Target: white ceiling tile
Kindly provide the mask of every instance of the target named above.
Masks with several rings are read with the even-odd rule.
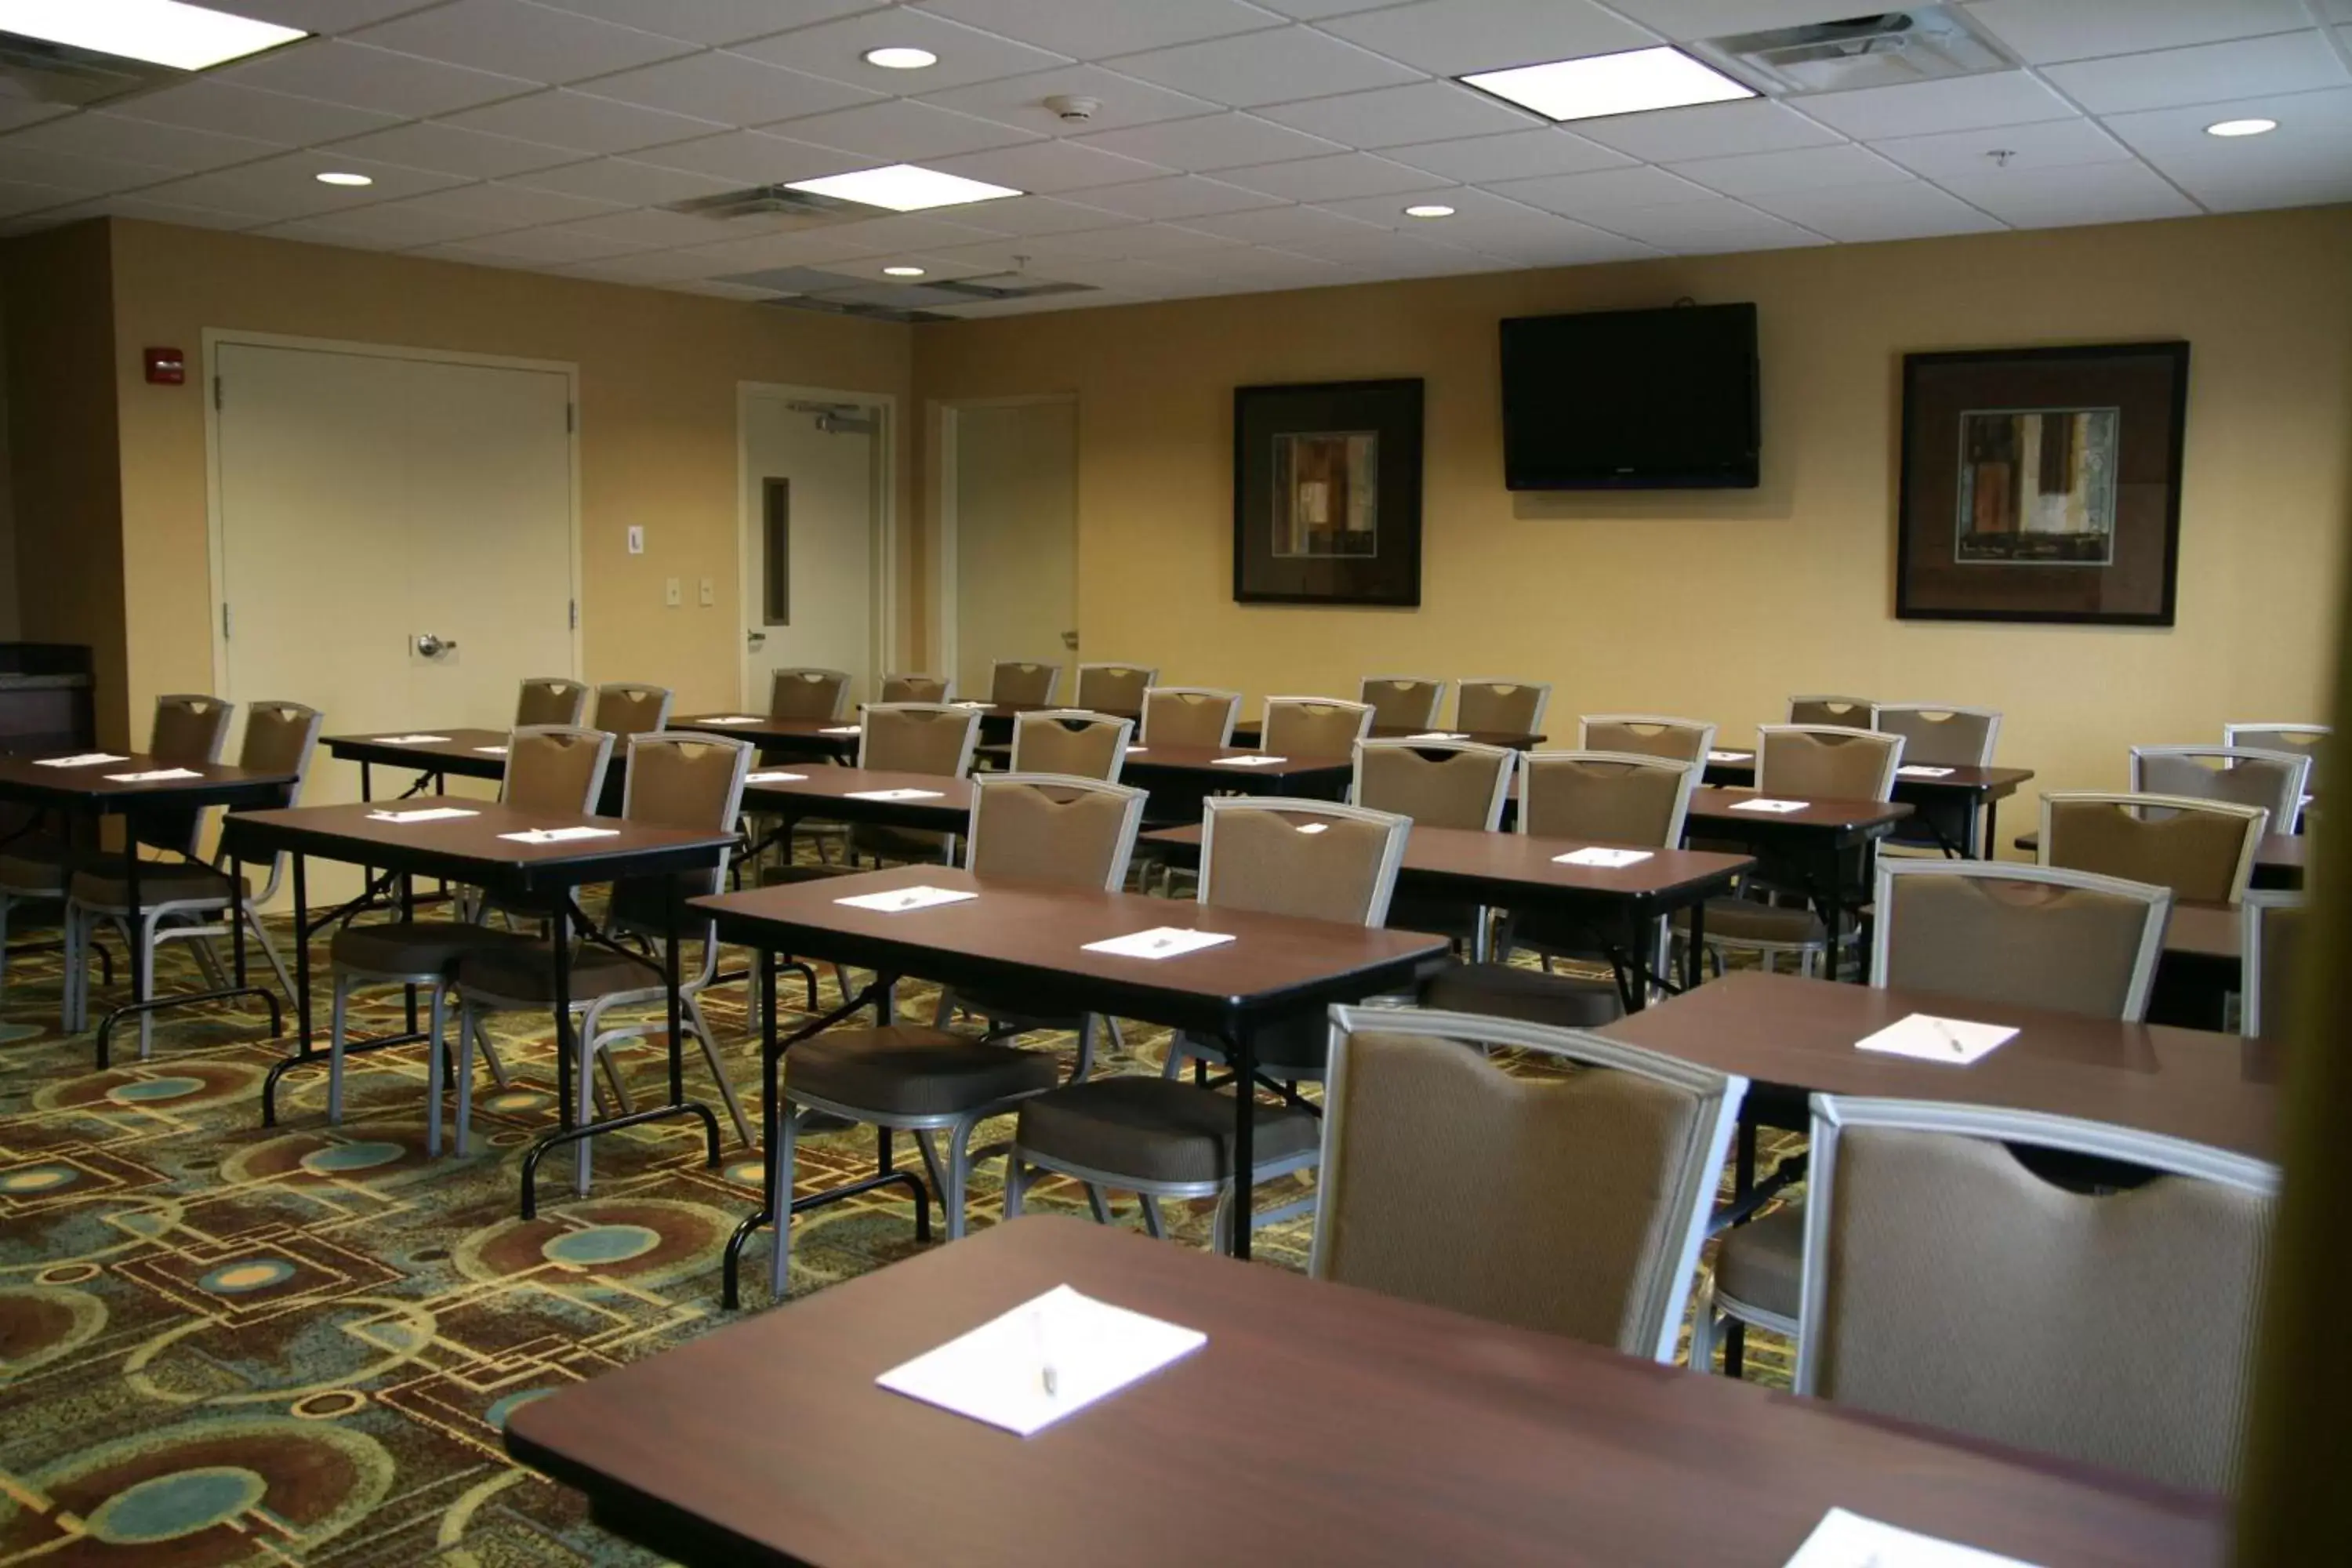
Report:
[[[817,145],[836,148],[883,163],[911,162],[1005,146],[1034,136],[1005,124],[908,100],[891,100],[795,120],[774,127],[780,133]]]
[[[1725,197],[1628,209],[1609,213],[1594,221],[1613,232],[1677,254],[1707,254],[1824,244],[1823,238],[1770,215]]]
[[[972,226],[983,220],[987,203],[969,207],[936,209],[921,213],[895,215],[830,226],[819,231],[840,258],[877,255],[891,251],[950,247],[981,241],[992,237],[986,229]],[[935,215],[940,213],[971,214],[973,224]]]
[[[708,259],[733,272],[741,273],[842,260],[862,250],[856,244],[845,245],[833,237],[834,230],[817,229],[799,232],[752,234],[689,248],[692,255]]]
[[[1397,0],[1253,0],[1263,7],[1302,21],[1312,21],[1349,13],[1374,9],[1395,4]]]
[[[661,284],[703,280],[709,277],[714,265],[706,258],[694,257],[677,250],[630,253],[590,261],[567,264],[556,269],[562,275],[632,284]]]
[[[1395,277],[1443,275],[1496,269],[1507,264],[1475,251],[1391,230],[1367,228],[1362,234],[1337,235],[1281,247],[1282,249],[1360,269],[1375,276]]]
[[[183,171],[196,171],[245,162],[287,150],[283,142],[157,124],[98,111],[86,111],[42,122],[9,134],[0,145],[107,159]]]
[[[2011,171],[1951,177],[1937,182],[1952,193],[2016,227],[2045,227],[2192,216],[2199,210],[2196,205],[2143,164],[2130,162]]]
[[[670,247],[709,243],[715,238],[714,225],[720,220],[641,207],[552,226],[551,231],[585,236],[591,238],[618,240],[639,246]]]
[[[822,264],[812,269],[835,273],[845,279],[866,280],[884,275],[881,270],[884,266],[908,265],[924,268],[926,282],[996,275],[1003,269],[996,264],[975,258],[961,258],[948,250],[935,250],[886,252],[875,257]]]
[[[143,194],[102,196],[70,207],[53,208],[43,214],[40,222],[47,225],[63,225],[103,215],[208,229],[241,229],[252,227],[257,220],[249,214],[161,200]]]
[[[36,103],[24,100],[0,100],[0,129],[15,129],[72,114],[76,111],[68,105]]]
[[[11,180],[0,180],[0,214],[13,215],[64,206],[77,202],[84,194],[72,190]]]
[[[1623,165],[1633,161],[1624,154],[1591,142],[1566,130],[1557,127],[1383,149],[1383,156],[1447,179],[1474,183],[1571,174]]]
[[[735,132],[647,149],[633,160],[645,164],[723,179],[739,187],[806,180],[852,171],[866,165],[857,155],[812,145],[762,132]]]
[[[656,284],[666,290],[696,294],[726,300],[751,302],[765,301],[774,297],[772,290],[737,285],[716,279],[703,279]]]
[[[737,126],[753,126],[874,102],[875,95],[854,86],[785,68],[733,52],[712,51],[606,77],[585,85],[580,90],[602,98]]]
[[[1297,26],[1116,58],[1107,62],[1115,69],[1167,87],[1243,108],[1396,85],[1423,79],[1415,71],[1308,26]]]
[[[402,205],[425,211],[478,220],[499,228],[516,228],[598,216],[620,210],[615,204],[504,183],[489,183],[461,186],[416,197]]]
[[[1178,219],[1275,205],[1271,197],[1225,183],[1195,175],[1182,175],[1084,191],[1081,204],[1129,216],[1155,220]]]
[[[1272,26],[1284,18],[1237,0],[925,0],[918,8],[1079,59],[1089,60]]]
[[[1370,149],[1522,132],[1545,122],[1493,98],[1451,82],[1423,81],[1406,85],[1265,107],[1258,111],[1268,119],[1350,146]]]
[[[2345,85],[2348,73],[2321,31],[2306,30],[2249,39],[2052,66],[2044,73],[2053,84],[2095,115],[2212,102],[2268,94],[2296,92]]]
[[[1131,221],[1114,214],[1037,195],[997,200],[969,209],[971,224],[999,234],[1023,237],[1053,235],[1114,226]]]
[[[1835,188],[1792,189],[1748,196],[1750,204],[1842,242],[1874,242],[1997,230],[2005,225],[1925,181],[1908,180],[1901,184]]]
[[[1526,267],[1561,267],[1652,259],[1666,254],[1657,248],[1564,217],[1551,217],[1546,229],[1495,238],[1481,237],[1476,243],[1481,252]]]
[[[1221,176],[1228,183],[1271,196],[1294,201],[1319,201],[1378,195],[1425,187],[1430,182],[1424,172],[1366,153],[1345,153],[1229,171]]]
[[[943,307],[937,312],[960,320],[976,320],[1041,313],[1069,309],[1094,308],[1147,302],[1140,298],[1107,290],[1087,295],[1053,295],[1032,298],[982,301],[971,304]]]
[[[562,88],[447,117],[452,124],[590,153],[620,153],[707,135],[727,127],[712,121],[624,102]]]
[[[2311,18],[2298,0],[1977,0],[1969,14],[2030,64],[2210,43],[2307,26]]]
[[[1256,246],[1290,246],[1318,238],[1351,234],[1366,226],[1364,221],[1317,206],[1294,205],[1187,219],[1184,226]]]
[[[1044,133],[1059,135],[1106,131],[1217,112],[1221,105],[1090,65],[1076,66],[921,96],[920,100]],[[1086,121],[1064,121],[1043,105],[1045,98],[1092,97],[1099,106]]]
[[[1807,114],[1856,139],[1872,140],[2017,124],[2069,117],[2076,112],[2067,102],[2025,71],[2005,71],[1905,85],[1807,96],[1801,102]]]
[[[1848,17],[1858,15],[1851,0],[1612,0],[1613,8],[1633,22],[1656,30],[1662,37],[1677,41],[1691,41]]]
[[[1070,141],[1050,140],[926,161],[927,168],[1034,193],[1057,193],[1148,178],[1178,171]]]
[[[1437,75],[1447,76],[1650,47],[1656,38],[1585,0],[1423,0],[1416,4],[1335,18],[1322,25],[1328,30],[1395,59]]]
[[[435,4],[438,0],[233,0],[215,9],[233,9],[236,15],[324,35],[347,32]]]
[[[2352,197],[2352,87],[2321,91],[2242,99],[2196,106],[2107,116],[2105,124],[2158,171],[2208,207],[2229,211],[2259,206],[2313,205]],[[2277,121],[2277,130],[2256,137],[2215,138],[2203,128],[2220,120],[2260,117]]]
[[[583,235],[562,228],[541,227],[520,229],[464,241],[470,248],[541,262],[555,263],[599,258],[649,247],[627,242]]]
[[[1167,224],[1135,224],[1051,237],[1036,241],[1034,254],[1049,262],[1065,258],[1090,258],[1105,259],[1150,259],[1171,257],[1187,257],[1243,246],[1241,240],[1195,228]]]
[[[1874,153],[1851,143],[1683,162],[1672,165],[1674,173],[1727,195],[1745,197],[1780,192],[1904,182],[1912,178],[1908,173]]]
[[[259,216],[287,217],[320,216],[465,184],[460,177],[307,150],[248,164],[202,174],[148,192],[157,198],[231,211],[248,211]],[[319,183],[314,175],[331,169],[367,174],[374,183],[364,188],[334,187]]]
[[[435,60],[495,71],[547,84],[565,83],[677,56],[694,47],[684,41],[520,0],[456,0],[451,4],[409,15],[361,31],[355,41]]]
[[[1645,161],[1675,161],[1826,144],[1841,140],[1838,134],[1778,103],[1754,99],[1578,121],[1578,132],[1593,141]]]
[[[742,46],[739,51],[769,62],[838,79],[886,95],[930,94],[964,86],[1043,71],[1070,63],[1066,57],[913,9],[902,7],[860,14]],[[868,51],[882,47],[921,47],[939,57],[935,64],[912,72],[868,65],[863,57]]]
[[[201,78],[185,83],[110,105],[108,112],[123,118],[256,139],[293,146],[330,141],[398,123],[395,116]]]
[[[515,176],[513,184],[538,190],[580,196],[626,205],[659,205],[738,189],[742,182],[713,175],[665,168],[632,160],[604,157]]]
[[[1871,143],[1873,149],[1918,175],[1937,180],[1977,174],[2131,160],[2132,154],[2093,120],[2078,118],[2006,127],[1890,139]],[[2005,160],[1993,158],[1997,152],[2010,154]]]
[[[530,79],[447,64],[337,39],[324,39],[294,46],[215,73],[215,79],[411,118],[436,115],[532,90],[538,84]]]
[[[413,122],[333,144],[332,152],[473,178],[496,178],[574,162],[579,154],[571,151],[434,122]]]
[[[1084,283],[1097,289],[1111,289],[1147,298],[1165,297],[1179,291],[1202,275],[1179,262],[1147,260],[1114,260],[1071,258],[1038,268],[1040,275],[1066,281]]]
[[[724,46],[880,6],[889,0],[541,0],[551,6],[709,46]]]
[[[49,151],[0,141],[0,180],[57,189],[68,193],[64,200],[110,194],[169,181],[181,171],[157,165]]]
[[[1481,225],[1506,226],[1514,222],[1555,221],[1555,216],[1504,196],[1468,186],[1423,187],[1404,192],[1317,203],[1323,209],[1368,223],[1444,243],[1467,246],[1475,243],[1467,236]],[[1403,214],[1406,205],[1445,205],[1454,208],[1453,216],[1440,219],[1413,218]]]
[[[372,248],[404,247],[464,240],[513,226],[419,209],[398,202],[282,223],[254,230],[264,237],[331,245],[355,245]]]
[[[470,266],[494,268],[509,270],[545,270],[547,264],[543,258],[496,253],[477,248],[465,241],[448,244],[420,247],[403,253],[412,257]]]
[[[1632,208],[1712,199],[1716,193],[1658,167],[1645,165],[1569,175],[1496,183],[1489,188],[1496,194],[1566,216],[1580,217]]]
[[[1202,172],[1266,163],[1343,152],[1342,145],[1246,113],[1232,113],[1167,121],[1076,137],[1078,143],[1175,169]]]

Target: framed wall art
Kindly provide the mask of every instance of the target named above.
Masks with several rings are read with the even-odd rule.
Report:
[[[1414,379],[1238,387],[1234,405],[1234,597],[1238,602],[1405,606],[1419,605],[1423,382]]]

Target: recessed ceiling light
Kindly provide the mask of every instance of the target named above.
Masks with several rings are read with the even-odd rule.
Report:
[[[1402,209],[1404,216],[1423,219],[1433,219],[1447,217],[1454,215],[1455,209],[1449,205],[1434,204],[1421,204],[1408,206]]]
[[[929,50],[909,47],[885,47],[867,50],[862,57],[866,63],[884,68],[906,70],[928,68],[937,63],[938,56]]]
[[[2207,133],[2217,137],[2232,138],[2258,135],[2276,130],[2278,121],[2264,118],[2246,118],[2216,122],[2206,127]]]
[[[1466,75],[1461,80],[1560,122],[1756,97],[1754,90],[1672,47],[1654,47]]]
[[[243,17],[176,0],[113,0],[101,5],[87,0],[0,0],[0,29],[37,39],[194,72],[310,36],[302,30]]]
[[[835,197],[899,212],[975,203],[1023,195],[1019,190],[904,164],[894,165],[788,184],[790,189]]]
[[[926,275],[926,269],[920,267],[911,266],[888,266],[882,268],[883,273],[887,276],[897,278],[919,278]]]
[[[373,184],[373,177],[364,174],[348,172],[323,172],[315,175],[316,181],[329,185],[343,187],[365,187]]]

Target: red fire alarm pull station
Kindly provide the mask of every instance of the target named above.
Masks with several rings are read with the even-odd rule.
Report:
[[[143,351],[145,379],[150,384],[168,385],[184,385],[185,379],[185,357],[180,349],[168,347],[151,347]]]

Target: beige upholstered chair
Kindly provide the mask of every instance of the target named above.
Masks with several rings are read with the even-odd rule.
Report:
[[[2042,864],[2167,887],[2182,901],[2236,903],[2246,890],[2270,814],[2262,806],[2185,796],[2093,792],[2050,792],[2042,796],[2038,857]]]
[[[2307,791],[2318,792],[2325,753],[2328,750],[2330,727],[2318,724],[2241,722],[2224,725],[2223,746],[2234,749],[2252,749],[2307,757],[2310,764],[2305,782]]]
[[[1908,763],[1938,766],[1990,767],[1995,752],[2001,715],[1998,710],[1946,704],[1915,702],[1874,704],[1868,722],[1871,729],[1905,737],[1904,761]]]
[[[732,831],[755,750],[735,738],[685,731],[633,735],[628,740],[623,816],[631,822],[714,832]],[[599,1054],[624,1040],[667,1031],[667,992],[662,962],[583,941],[572,952],[567,1004],[578,1016],[574,1034],[576,1114],[582,1123],[591,1119]],[[461,1157],[468,1151],[471,1104],[471,1050],[481,1015],[493,1012],[547,1012],[553,1005],[554,952],[546,942],[525,941],[468,950],[457,960],[457,981],[461,998],[456,1146]],[[725,855],[711,870],[635,879],[614,885],[604,924],[607,932],[638,939],[657,952],[667,936],[669,901],[714,893],[724,886]],[[685,1028],[694,1036],[743,1142],[749,1147],[754,1138],[698,998],[717,974],[719,946],[711,924],[680,910],[679,941],[699,940],[703,961],[679,983]],[[575,1191],[584,1195],[589,1186],[593,1138],[575,1142]],[[609,1015],[658,1005],[660,1016],[609,1023]],[[615,1074],[613,1082],[624,1111],[632,1109]]]
[[[1373,726],[1427,731],[1435,727],[1446,684],[1443,679],[1409,676],[1367,676],[1360,681],[1360,700],[1373,710]]]
[[[572,728],[579,726],[585,712],[590,691],[583,683],[565,678],[526,678],[520,684],[514,722],[514,728]]]
[[[1136,738],[1138,745],[1229,747],[1242,699],[1239,692],[1202,688],[1152,687],[1144,693],[1140,727]]]
[[[2294,834],[2308,789],[2310,755],[2249,749],[2193,746],[2137,746],[2131,749],[2131,789],[2136,793],[2182,795],[2261,806],[2270,813],[2271,832]]]
[[[1703,771],[1715,741],[1716,726],[1710,722],[1661,716],[1628,714],[1594,714],[1580,718],[1579,752],[1660,756],[1696,765]]]
[[[997,705],[1044,707],[1052,705],[1061,673],[1061,664],[1002,658],[993,663],[989,701]]]
[[[1359,741],[1354,749],[1355,766],[1349,799],[1357,805],[1405,816],[1421,826],[1488,831],[1496,830],[1509,791],[1517,754],[1509,749],[1470,742],[1424,742],[1393,739]]]
[[[886,674],[882,684],[881,700],[885,704],[906,703],[944,703],[951,700],[952,682],[948,677],[917,673]]]
[[[1863,727],[1869,725],[1872,700],[1847,696],[1823,695],[1797,695],[1789,700],[1787,723],[1793,725]]]
[[[866,704],[862,710],[857,766],[862,769],[958,777],[969,775],[980,729],[981,710],[945,704]],[[954,836],[860,823],[852,825],[848,839],[850,855],[877,860],[947,861],[952,858]]]
[[[1373,711],[1368,705],[1341,700],[1309,697],[1270,697],[1265,700],[1259,749],[1268,753],[1294,757],[1342,757],[1351,755],[1356,742],[1369,735]]]
[[[395,921],[345,924],[332,937],[328,1121],[340,1126],[343,1107],[343,1061],[348,1041],[348,1001],[354,991],[387,985],[415,986],[428,991],[427,1058],[427,1153],[439,1154],[441,1146],[447,1000],[465,955],[485,948],[517,943],[526,939],[474,921]],[[603,731],[558,726],[518,727],[510,736],[499,799],[519,809],[558,817],[593,814],[604,785],[614,739]],[[479,1041],[496,1082],[505,1084],[506,1071],[486,1033]]]
[[[1254,1083],[1236,1086],[1254,1099],[1254,1168],[1238,1173],[1231,1167],[1236,1108],[1229,1095],[1171,1077],[1116,1076],[1062,1088],[1022,1104],[1006,1176],[1006,1214],[1019,1215],[1026,1189],[1040,1171],[1061,1173],[1087,1184],[1097,1219],[1108,1218],[1097,1188],[1137,1191],[1150,1232],[1164,1236],[1159,1200],[1216,1197],[1221,1237],[1257,1182],[1315,1164],[1320,1144],[1313,1115],[1295,1105],[1258,1102]],[[1404,817],[1333,803],[1255,798],[1213,798],[1204,804],[1199,904],[1378,927],[1386,914],[1411,823]],[[1317,1018],[1259,1035],[1254,1042],[1261,1077],[1295,1079],[1321,1077],[1328,1056],[1328,1029]],[[1188,1036],[1183,1047],[1198,1058],[1223,1059],[1223,1047]],[[1247,1218],[1252,1226],[1306,1209],[1301,1203]]]
[[[812,1111],[913,1133],[944,1213],[950,1240],[965,1234],[971,1135],[978,1125],[1055,1086],[1060,1078],[1055,1056],[1001,1042],[1031,1028],[1076,1026],[1080,1033],[1078,1059],[1069,1082],[1084,1082],[1092,1068],[1092,1021],[992,1017],[982,1038],[912,1026],[831,1028],[793,1047],[786,1055],[778,1142],[783,1192],[793,1191],[797,1134]],[[969,868],[976,877],[1115,891],[1126,879],[1144,797],[1140,790],[1092,779],[1007,773],[977,776],[967,836]],[[769,1279],[775,1300],[785,1294],[790,1246],[788,1205],[779,1215]],[[869,1181],[801,1200],[803,1207],[868,1188]]]
[[[1014,723],[1009,769],[1015,773],[1064,775],[1118,782],[1133,727],[1133,721],[1107,713],[1068,710],[1024,712]]]
[[[772,673],[769,717],[775,720],[833,722],[842,719],[849,692],[850,676],[842,670],[812,668],[775,669]]]
[[[1091,711],[1129,717],[1140,715],[1145,692],[1158,683],[1157,668],[1130,666],[1115,662],[1090,662],[1077,666],[1076,708]]]
[[[68,883],[65,926],[68,1031],[87,1027],[88,1000],[87,948],[101,921],[144,949],[151,974],[155,956],[166,942],[189,941],[209,976],[220,974],[212,939],[235,934],[225,919],[234,900],[228,873],[194,858],[202,835],[201,819],[186,830],[187,858],[176,862],[141,862],[140,871],[140,930],[130,931],[127,868],[119,856],[77,861]],[[275,806],[292,805],[298,798],[313,757],[322,718],[317,710],[291,702],[260,701],[249,705],[236,765],[249,772],[293,775]],[[254,891],[249,874],[242,889],[241,915],[290,1000],[295,994],[292,982],[257,910],[277,895],[287,858],[272,855],[262,889]],[[204,743],[204,718],[171,737],[173,745]],[[145,1060],[152,1048],[152,1013],[140,1014],[140,1057]]]
[[[668,689],[636,683],[622,682],[599,686],[591,727],[622,739],[637,734],[656,732],[665,728],[671,708],[672,693]]]
[[[2286,1035],[2294,1017],[2294,999],[2310,915],[2302,892],[2248,890],[2242,899],[2242,1034],[2254,1038],[2281,1038]]]
[[[1490,1320],[1554,1332],[1662,1363],[1672,1363],[1719,1176],[1747,1081],[1591,1034],[1467,1015],[1334,1007],[1331,1065],[1324,1102],[1322,1189],[1309,1267],[1313,1275]],[[1501,1046],[1587,1069],[1559,1080],[1533,1080],[1503,1072],[1478,1048]]]
[[[1526,682],[1498,678],[1475,678],[1461,679],[1456,688],[1454,729],[1465,732],[1500,734],[1535,734],[1540,731],[1551,689],[1548,682]]]
[[[2174,1488],[2228,1493],[2236,1480],[2278,1178],[2277,1167],[2242,1155],[2110,1125],[1989,1107],[1815,1096],[1795,1390],[1875,1414],[2140,1476]],[[2047,1184],[2011,1152],[2011,1145],[2127,1163],[2159,1173],[2132,1191],[2085,1195]]]

